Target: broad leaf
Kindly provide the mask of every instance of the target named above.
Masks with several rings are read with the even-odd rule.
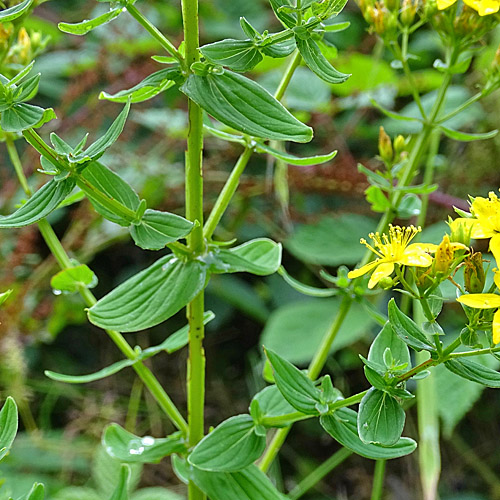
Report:
[[[342,73],[335,69],[329,62],[322,53],[317,43],[311,38],[303,40],[297,36],[295,40],[301,55],[308,67],[320,78],[328,83],[337,84],[345,82],[351,75]]]
[[[256,137],[284,141],[307,142],[311,140],[313,135],[312,129],[299,121],[278,101],[268,92],[257,83],[241,75],[226,70],[223,74],[210,74],[205,76],[191,75],[180,89],[190,98],[214,117],[223,123],[235,129]]]
[[[40,220],[48,215],[57,208],[60,203],[69,195],[75,186],[75,182],[71,177],[58,182],[53,179],[44,185],[18,209],[13,213],[7,216],[0,216],[0,228],[11,228],[27,226]]]
[[[9,8],[0,11],[0,22],[5,23],[13,20],[19,17],[28,12],[30,8],[34,2],[34,0],[25,0],[20,3]]]
[[[96,286],[98,281],[97,277],[94,273],[88,266],[83,264],[63,270],[51,278],[51,287],[55,290],[68,293],[73,293],[78,292],[81,287],[88,288],[92,288]]]
[[[3,131],[8,132],[19,132],[37,126],[44,118],[45,110],[37,106],[24,103],[16,103],[2,112],[1,115],[0,125]]]
[[[292,28],[296,26],[297,22],[296,16],[281,9],[281,7],[288,7],[295,6],[288,0],[268,0],[276,16],[282,23],[286,28]]]
[[[15,93],[14,98],[15,102],[24,102],[34,97],[38,90],[41,74],[39,73],[21,83],[18,87]]]
[[[329,434],[343,446],[360,455],[373,460],[398,458],[412,453],[417,448],[417,443],[413,440],[409,438],[401,437],[395,445],[386,447],[376,444],[366,444],[362,442],[358,435],[357,428],[357,415],[355,411],[347,408],[341,408],[332,415],[325,415],[320,417],[320,422],[325,431]]]
[[[269,239],[263,238],[251,240],[231,249],[216,249],[213,253],[210,259],[210,271],[216,273],[224,273],[247,272],[254,274],[263,276],[275,273],[278,269],[281,263],[281,257],[282,249],[281,245]]]
[[[491,388],[500,388],[500,373],[476,362],[465,359],[452,359],[445,362],[445,367],[450,371],[461,377]]]
[[[386,446],[391,446],[397,443],[402,434],[405,421],[405,412],[397,401],[386,392],[372,387],[363,398],[359,407],[357,427],[360,439],[366,444],[374,443]]]
[[[407,344],[400,339],[394,332],[389,322],[387,322],[372,343],[368,355],[368,360],[379,365],[384,372],[387,370],[384,362],[384,358],[386,350],[389,349],[396,365],[400,365],[407,364],[406,370],[411,369],[411,360],[409,350]]]
[[[131,474],[131,471],[128,465],[122,465],[119,476],[118,483],[112,495],[109,500],[129,500],[129,490],[128,486]]]
[[[289,362],[282,358],[271,350],[266,349],[266,354],[274,370],[274,377],[277,386],[285,399],[295,408],[305,414],[318,415],[317,404],[321,402],[321,394],[312,381],[301,371]]]
[[[275,58],[282,58],[286,57],[292,53],[296,49],[296,45],[295,40],[293,36],[288,39],[280,42],[267,45],[260,45],[259,47],[262,53],[268,56]]]
[[[123,10],[123,6],[110,10],[104,14],[97,17],[91,20],[87,20],[77,23],[59,23],[58,28],[62,31],[66,33],[77,35],[84,35],[94,29],[107,23],[111,21],[120,15]]]
[[[262,417],[274,417],[286,415],[296,411],[294,407],[285,399],[276,385],[272,385],[265,388],[255,395],[252,401],[257,401],[259,406],[260,412]]]
[[[168,244],[186,236],[190,233],[193,227],[193,223],[182,217],[171,213],[148,209],[147,208],[139,224],[135,224],[130,227],[130,233],[136,244],[143,249],[156,250],[163,248]]]
[[[259,152],[267,153],[278,159],[279,159],[291,165],[302,166],[307,166],[318,165],[332,160],[337,154],[337,150],[325,155],[319,155],[308,157],[298,157],[284,151],[280,151],[262,143],[257,143],[256,150]]]
[[[106,92],[101,92],[98,98],[116,102],[126,102],[130,99],[130,103],[136,103],[148,100],[174,85],[173,77],[178,75],[178,71],[177,68],[168,68],[156,72],[148,76],[139,83],[129,89],[120,91],[114,94],[110,94]]]
[[[6,456],[9,451],[16,436],[18,428],[18,412],[16,404],[12,397],[8,397],[5,402],[0,413],[0,461]]]
[[[248,71],[255,67],[263,58],[253,40],[244,40],[227,39],[203,46],[199,49],[203,55],[209,62],[228,67],[235,71]]]
[[[89,318],[91,322],[103,328],[115,329],[122,332],[129,332],[141,330],[154,326],[164,321],[177,312],[195,297],[205,286],[207,272],[205,264],[197,260],[183,262],[172,255],[167,255],[123,283],[109,293],[89,309]]]
[[[44,485],[40,483],[35,483],[25,499],[28,500],[44,500]]]
[[[185,497],[169,489],[161,487],[152,487],[148,488],[142,488],[139,490],[135,491],[131,497],[131,500],[185,500]]]
[[[140,437],[133,434],[127,431],[117,424],[112,424],[105,428],[102,438],[102,444],[108,454],[123,463],[157,463],[163,458],[174,453],[184,453],[186,449],[185,439],[177,433],[174,435],[164,438],[154,438],[150,436]]]
[[[468,142],[480,140],[489,139],[494,137],[498,134],[498,130],[494,130],[486,133],[467,133],[458,131],[441,125],[439,128],[446,136],[457,141]]]
[[[255,423],[250,415],[236,415],[223,422],[198,443],[188,458],[189,463],[199,469],[208,471],[233,472],[241,470],[250,465],[262,455],[266,445],[266,436],[257,435],[255,431]]]
[[[130,210],[135,212],[138,208],[140,204],[140,200],[137,194],[128,183],[125,182],[121,177],[99,162],[92,162],[83,171],[80,175],[83,181],[87,181],[109,197],[118,201]],[[127,228],[133,222],[131,218],[127,218],[120,214],[114,213],[104,206],[96,199],[94,194],[85,183],[79,180],[78,185],[90,200],[95,210],[109,220]]]
[[[284,500],[284,497],[276,489],[267,476],[254,465],[237,472],[209,472],[194,468],[192,471],[192,479],[199,488],[212,500]]]
[[[392,298],[388,305],[389,320],[394,332],[407,344],[415,350],[419,351],[423,350],[434,351],[435,349],[424,333],[413,320],[400,311],[395,302]]]
[[[43,373],[52,380],[66,383],[77,384],[89,383],[95,381],[108,377],[118,372],[127,367],[131,366],[136,363],[139,359],[125,359],[108,366],[96,372],[85,375],[67,375],[47,370]]]

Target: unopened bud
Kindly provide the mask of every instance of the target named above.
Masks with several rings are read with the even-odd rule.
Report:
[[[393,151],[392,142],[390,138],[381,125],[379,132],[379,136],[378,147],[380,156],[383,160],[383,161],[387,163],[391,163],[393,159]]]
[[[385,290],[389,290],[393,288],[395,284],[394,280],[390,277],[383,277],[378,283],[378,287]]]
[[[412,0],[403,0],[402,8],[401,12],[400,17],[402,24],[406,26],[410,26],[414,21],[417,10],[417,3]]]
[[[465,288],[468,293],[482,293],[485,283],[485,274],[484,272],[482,255],[480,252],[476,252],[466,258],[465,262],[464,278]]]
[[[404,136],[400,135],[398,135],[394,140],[393,146],[394,148],[395,155],[398,156],[403,152],[405,151],[406,146],[406,142]]]
[[[471,234],[473,225],[477,223],[477,219],[469,218],[460,218],[453,220],[449,217],[448,223],[450,230],[450,241],[455,242],[461,243],[467,247],[470,246]]]

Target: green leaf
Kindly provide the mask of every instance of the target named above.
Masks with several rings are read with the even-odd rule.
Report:
[[[12,214],[5,216],[0,216],[0,228],[10,228],[23,227],[35,223],[48,215],[58,207],[59,203],[63,201],[73,190],[75,182],[71,177],[58,182],[52,179],[44,185],[28,199],[26,203],[24,204]]]
[[[256,150],[261,153],[267,153],[280,160],[282,160],[288,164],[299,166],[307,166],[318,165],[332,160],[337,154],[337,150],[325,155],[319,155],[308,157],[298,157],[284,151],[280,151],[262,143],[257,143]]]
[[[197,486],[212,500],[284,500],[284,497],[279,493],[266,475],[255,466],[253,465],[245,469],[237,472],[209,472],[194,468],[192,471],[192,479]]]
[[[398,113],[388,110],[382,106],[373,99],[369,100],[371,101],[372,105],[388,117],[396,120],[405,121],[412,121],[421,122],[422,120],[418,118],[409,116],[402,115]]]
[[[110,424],[104,431],[102,438],[102,444],[109,455],[123,463],[158,463],[161,459],[174,453],[184,453],[186,449],[185,439],[179,433],[163,438],[154,438],[150,436],[140,437],[133,434],[127,431],[117,424]]]
[[[243,135],[237,135],[225,132],[216,128],[212,126],[211,122],[204,113],[205,118],[203,126],[204,130],[214,136],[220,139],[230,142],[235,142],[240,144],[246,146],[246,141]]]
[[[317,76],[328,83],[337,84],[345,82],[351,75],[342,73],[335,69],[329,62],[322,53],[317,43],[312,38],[302,39],[296,35],[295,40],[300,53],[306,64]]]
[[[453,359],[445,362],[445,367],[450,371],[461,377],[471,381],[476,382],[490,388],[500,388],[500,373],[486,366],[480,364],[476,362],[465,359]]]
[[[17,406],[13,398],[8,396],[0,412],[0,461],[6,456],[10,449],[16,436],[18,428],[18,413]]]
[[[44,118],[45,110],[37,106],[24,103],[16,103],[2,112],[1,115],[0,125],[3,131],[8,132],[19,132],[37,126]]]
[[[35,483],[25,499],[28,500],[43,500],[44,498],[44,485],[40,483]]]
[[[87,20],[77,23],[59,23],[58,28],[62,31],[66,33],[77,35],[84,35],[94,29],[107,23],[111,21],[120,15],[123,10],[123,6],[110,10],[104,14],[97,17],[91,20]]]
[[[398,401],[387,393],[376,388],[372,387],[363,398],[360,404],[357,422],[358,434],[361,440],[366,444],[379,444],[385,446],[391,446],[397,443],[400,438],[403,431],[405,420],[405,413]]]
[[[14,290],[10,289],[5,292],[1,293],[0,294],[0,306],[2,306],[8,299]]]
[[[153,487],[149,488],[143,488],[139,490],[134,492],[131,497],[131,500],[184,500],[184,497],[168,489],[160,487]]]
[[[26,80],[21,84],[20,84],[16,90],[14,98],[15,102],[24,102],[34,97],[38,90],[41,74],[39,73]]]
[[[299,121],[278,101],[268,92],[257,83],[241,75],[226,70],[223,74],[210,74],[206,76],[191,75],[180,89],[185,94],[214,117],[226,125],[250,135],[267,139],[300,142],[307,142],[311,140],[313,135],[312,129]]]
[[[193,223],[182,217],[171,213],[148,209],[147,208],[139,224],[135,224],[130,227],[130,233],[136,244],[143,249],[156,250],[163,248],[168,244],[186,236],[190,233],[193,227]]]
[[[498,133],[498,130],[494,130],[486,133],[467,133],[458,131],[441,125],[439,128],[446,136],[450,138],[458,141],[467,142],[488,139],[495,137]]]
[[[33,128],[38,128],[51,121],[52,120],[57,118],[55,111],[51,108],[48,108],[44,110],[42,117],[34,126],[33,124]]]
[[[188,324],[170,335],[168,338],[159,345],[150,347],[142,351],[141,355],[141,359],[146,359],[157,354],[158,353],[164,351],[170,354],[179,350],[188,344],[189,336],[189,324]],[[204,313],[203,321],[205,325],[215,318],[215,315],[211,310]]]
[[[412,439],[403,437],[399,439],[395,445],[387,447],[372,443],[368,444],[363,443],[358,435],[357,428],[357,415],[355,411],[347,408],[341,408],[332,415],[324,415],[320,417],[320,422],[325,431],[329,434],[343,446],[362,456],[373,460],[398,458],[412,453],[417,448],[417,443]]]
[[[229,250],[223,249],[218,249],[212,254],[213,258],[210,259],[211,268],[211,272],[218,273],[224,273],[247,272],[262,276],[270,275],[277,271],[281,263],[281,257],[282,249],[281,245],[269,239],[262,238],[251,240]]]
[[[127,367],[131,366],[136,363],[139,359],[125,359],[108,366],[96,372],[85,375],[67,375],[47,370],[43,373],[49,378],[55,381],[74,384],[79,384],[88,383],[102,379],[112,375]]]
[[[389,349],[394,361],[395,366],[407,364],[405,371],[409,370],[411,367],[411,359],[409,349],[405,342],[398,337],[393,330],[390,323],[387,322],[372,343],[368,355],[368,360],[379,365],[384,372],[386,371],[385,360],[385,354],[387,349]]]
[[[99,98],[115,102],[125,103],[130,99],[131,104],[145,101],[152,98],[171,87],[175,84],[172,78],[178,74],[178,68],[167,68],[156,72],[148,76],[138,84],[126,90],[122,90],[114,94],[110,94],[104,91],[100,93]]]
[[[287,400],[285,399],[276,385],[272,385],[265,388],[255,395],[252,402],[257,400],[262,418],[269,417],[275,417],[289,414],[295,412],[295,408],[289,404]]]
[[[195,467],[206,471],[229,472],[235,472],[241,470],[250,465],[262,455],[266,445],[266,437],[255,434],[255,423],[250,415],[236,415],[224,421],[198,443],[188,458],[188,462]]]
[[[292,5],[289,0],[268,0],[275,14],[279,21],[281,21],[283,25],[287,28],[291,28],[295,27],[297,23],[296,16],[288,13],[284,10],[279,9],[282,7],[291,7]]]
[[[128,183],[125,182],[121,177],[99,162],[91,162],[83,171],[79,176],[89,182],[95,187],[106,194],[111,198],[115,199],[134,212],[139,208],[140,200],[137,194]],[[132,221],[124,217],[120,214],[116,214],[112,212],[97,201],[92,191],[83,182],[79,181],[78,185],[90,200],[95,210],[109,220],[123,226],[128,227]]]
[[[27,13],[30,8],[34,2],[34,0],[25,0],[20,3],[4,10],[0,11],[0,22],[5,23],[16,19],[26,13]]]
[[[395,333],[408,345],[417,351],[425,350],[433,352],[435,349],[431,343],[426,336],[413,320],[400,311],[393,298],[389,302],[388,307],[389,321]]]
[[[244,40],[226,39],[217,42],[202,46],[200,50],[203,55],[209,62],[228,67],[235,71],[247,71],[253,69],[263,58],[253,40]]]
[[[259,47],[262,53],[273,58],[282,58],[286,57],[292,53],[296,48],[295,38],[291,37],[289,39],[279,42],[266,45],[262,43]]]
[[[74,293],[79,291],[80,287],[91,288],[95,287],[98,282],[97,276],[93,272],[88,266],[83,264],[63,270],[51,278],[51,287],[56,290],[69,293]]]
[[[338,290],[334,289],[311,287],[313,286],[306,285],[300,282],[288,274],[283,266],[280,266],[278,270],[278,274],[283,277],[286,283],[299,292],[305,295],[316,297],[328,297],[336,295],[338,292]]]
[[[271,364],[274,371],[274,377],[277,386],[285,399],[295,408],[305,414],[314,415],[318,415],[318,411],[316,408],[317,403],[321,403],[321,393],[315,386],[312,380],[307,377],[303,372],[271,350],[266,349],[266,354]]]
[[[130,278],[109,293],[89,309],[89,318],[91,322],[103,328],[115,329],[121,332],[129,332],[141,330],[154,326],[164,321],[177,312],[195,297],[205,286],[207,270],[205,264],[197,260],[183,262],[172,255],[167,255],[158,260],[154,264]]]
[[[120,471],[118,483],[112,495],[109,500],[129,500],[129,496],[128,485],[130,479],[131,471],[128,465],[122,465]]]

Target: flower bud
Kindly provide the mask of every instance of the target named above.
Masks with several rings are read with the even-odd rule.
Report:
[[[391,163],[393,159],[393,150],[392,143],[390,138],[381,125],[379,132],[379,136],[378,147],[380,156],[385,163]]]
[[[401,12],[400,17],[402,24],[406,26],[410,26],[414,21],[417,10],[417,3],[412,0],[403,0],[402,8]]]
[[[480,252],[476,252],[466,258],[465,263],[464,278],[465,288],[468,293],[481,293],[484,287],[486,278],[484,272],[482,255]]]
[[[455,242],[461,243],[467,247],[470,246],[471,235],[472,227],[478,221],[472,218],[468,219],[464,218],[459,218],[454,220],[448,219],[448,224],[450,228],[450,241]]]
[[[384,277],[378,282],[378,286],[383,289],[385,290],[389,290],[393,288],[395,285],[395,281],[390,277]]]
[[[393,146],[394,148],[395,156],[398,157],[401,153],[405,151],[406,146],[406,142],[404,136],[400,135],[398,135],[394,140]]]

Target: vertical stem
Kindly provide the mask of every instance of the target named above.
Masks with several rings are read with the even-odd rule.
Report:
[[[30,197],[32,193],[27,182],[26,176],[24,174],[21,162],[14,144],[14,142],[10,135],[7,135],[6,140],[6,145],[10,159],[17,158],[18,161],[12,161],[15,170],[20,183],[25,193]]]
[[[385,476],[386,460],[381,459],[376,461],[373,482],[371,500],[381,500],[383,491],[384,478]]]
[[[274,95],[277,100],[281,100],[282,99],[287,88],[296,69],[301,63],[302,59],[300,52],[296,50],[293,55],[282,79]]]
[[[203,291],[187,306],[187,314],[190,326],[189,333],[189,352],[187,382],[189,441],[190,446],[194,446],[200,441],[204,434],[205,359],[203,346],[204,330],[203,316],[204,312],[204,293]],[[186,156],[186,217],[190,220],[198,223],[188,237],[188,246],[192,255],[201,254],[204,250],[205,243],[203,233],[203,185],[202,162],[203,138],[202,109],[192,101],[188,100],[188,114],[189,126]],[[191,64],[199,60],[199,51],[198,0],[182,0],[182,13],[184,29],[185,52],[185,59],[189,71]],[[188,487],[188,500],[203,500],[206,495],[190,480]]]

